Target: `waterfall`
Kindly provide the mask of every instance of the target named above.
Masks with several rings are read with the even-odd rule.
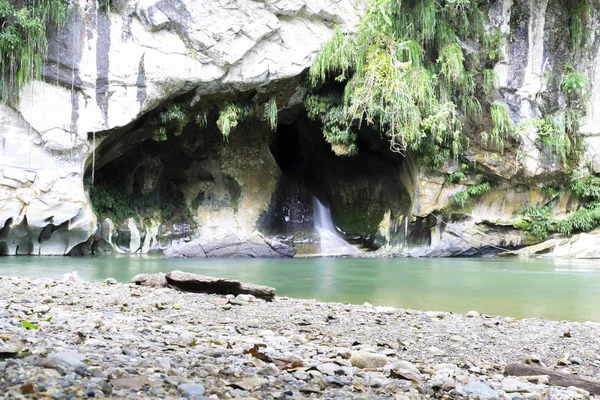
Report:
[[[361,252],[339,236],[333,223],[330,209],[328,208],[315,197],[313,195],[313,206],[314,232],[320,237],[320,255],[349,255],[358,254]]]

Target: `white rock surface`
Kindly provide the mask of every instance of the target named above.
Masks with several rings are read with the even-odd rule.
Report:
[[[158,0],[130,0],[107,14],[96,11],[97,1],[77,0],[70,10],[68,20],[58,38],[50,43],[50,56],[45,71],[46,81],[58,81],[58,84],[36,81],[27,86],[16,109],[0,104],[0,254],[67,254],[75,245],[84,242],[96,231],[96,219],[82,185],[85,169],[90,165],[94,140],[88,140],[89,133],[125,126],[165,100],[194,89],[199,95],[260,87],[281,79],[298,76],[309,67],[316,52],[331,37],[335,23],[346,31],[356,26],[363,5],[352,0],[182,0],[174,4]],[[155,237],[157,227],[146,233],[147,242],[142,242],[139,233],[133,240],[134,251],[141,248],[144,252],[151,248],[148,233]],[[291,103],[301,101],[301,97],[292,97]],[[244,232],[254,229],[254,226],[243,227]]]

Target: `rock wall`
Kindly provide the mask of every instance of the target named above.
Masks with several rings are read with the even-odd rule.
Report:
[[[274,136],[260,111],[247,125],[241,124],[225,144],[215,129],[211,132],[187,127],[180,139],[165,142],[163,156],[149,149],[150,127],[165,105],[177,100],[189,108],[208,99],[234,99],[242,96],[258,110],[271,97],[276,98],[280,122],[294,124],[307,89],[302,77],[321,45],[331,38],[334,24],[349,32],[357,25],[365,2],[350,0],[205,0],[113,0],[110,11],[101,9],[95,0],[74,1],[64,27],[51,35],[49,55],[44,67],[44,80],[32,82],[24,89],[19,104],[0,106],[0,254],[66,254],[73,251],[84,253],[90,239],[125,252],[141,252],[168,247],[173,238],[222,235],[252,235],[272,202],[282,169],[273,155]],[[313,189],[330,202],[336,223],[347,231],[374,238],[389,252],[430,256],[472,255],[522,247],[528,240],[522,232],[513,229],[514,211],[525,205],[545,205],[552,199],[541,188],[566,181],[568,167],[539,148],[537,131],[528,129],[501,154],[495,154],[476,140],[490,123],[468,124],[473,144],[463,156],[476,166],[460,184],[447,183],[446,176],[461,167],[451,161],[434,170],[411,155],[402,160],[391,157],[378,143],[363,143],[371,160],[320,162],[311,172]],[[498,29],[504,37],[503,55],[495,67],[500,83],[498,99],[506,102],[515,123],[564,108],[560,100],[560,83],[548,79],[549,75],[563,75],[566,61],[592,78],[592,98],[581,128],[586,151],[582,164],[600,173],[600,39],[592,32],[592,51],[568,60],[570,18],[562,0],[485,1],[489,29]],[[104,181],[121,187],[128,196],[134,190],[147,197],[174,186],[188,205],[194,203],[192,222],[172,220],[162,226],[155,220],[96,221],[87,190],[98,172],[114,169],[123,174],[105,174]],[[493,188],[466,209],[451,208],[450,197],[470,185],[492,180]],[[557,215],[566,215],[578,202],[568,191],[552,204]],[[175,160],[185,160],[178,172]]]
[[[72,3],[65,26],[51,38],[49,56],[44,68],[44,80],[33,82],[23,90],[20,103],[12,107],[0,105],[0,227],[0,254],[65,254],[97,232],[97,223],[84,188],[84,172],[94,161],[94,149],[102,149],[104,140],[114,143],[148,113],[164,102],[184,93],[194,93],[196,97],[219,93],[246,91],[277,91],[270,86],[298,76],[309,67],[316,52],[332,35],[334,23],[345,29],[352,29],[358,21],[361,6],[352,0],[236,1],[222,0],[196,1],[114,0],[110,10],[102,10],[96,0],[77,0]],[[252,231],[258,215],[252,204],[269,196],[268,190],[261,192],[245,174],[264,158],[250,151],[252,162],[244,165],[232,156],[226,146],[222,151],[224,170],[239,177],[247,190],[240,203],[242,217],[230,228],[238,234]],[[302,102],[303,86],[298,84],[279,106],[281,112]],[[199,218],[210,221],[203,229],[223,223],[226,212],[207,210]],[[139,142],[125,140],[110,158],[115,158]],[[264,171],[269,176],[277,176],[268,166]]]
[[[560,93],[561,79],[568,65],[574,69],[585,73],[591,80],[591,101],[581,122],[580,134],[583,138],[584,155],[578,166],[567,165],[540,147],[537,129],[526,129],[500,154],[478,143],[481,133],[489,128],[485,122],[477,126],[470,126],[471,146],[463,156],[475,166],[460,183],[448,183],[448,175],[461,169],[457,162],[448,161],[438,168],[425,165],[416,158],[405,164],[402,180],[411,196],[411,212],[389,223],[387,250],[417,256],[458,256],[505,252],[528,245],[528,236],[512,226],[518,221],[517,211],[526,205],[550,205],[554,214],[560,218],[577,209],[579,200],[568,189],[558,197],[544,193],[543,189],[567,184],[573,169],[579,168],[580,175],[600,172],[596,166],[600,157],[600,134],[598,120],[600,105],[598,94],[600,90],[599,48],[600,40],[595,31],[591,32],[589,51],[581,51],[572,57],[570,30],[571,17],[564,2],[558,0],[490,1],[488,13],[488,29],[498,29],[503,37],[502,56],[494,68],[499,80],[498,98],[508,104],[512,120],[517,123],[562,110],[566,107]],[[456,207],[451,204],[451,196],[483,181],[492,182],[491,190],[465,207]],[[592,20],[597,22],[598,14],[596,9]]]

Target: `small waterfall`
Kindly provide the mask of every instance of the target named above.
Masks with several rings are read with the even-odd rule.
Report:
[[[351,255],[358,254],[361,252],[339,236],[333,223],[330,209],[321,203],[317,198],[313,196],[313,204],[314,232],[320,237],[320,255]]]

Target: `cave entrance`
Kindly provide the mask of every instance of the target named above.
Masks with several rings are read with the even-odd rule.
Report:
[[[397,215],[410,204],[409,196],[400,180],[403,157],[390,151],[388,141],[375,132],[367,129],[359,135],[358,145],[359,153],[353,157],[335,156],[330,144],[323,138],[322,127],[301,113],[292,123],[279,125],[271,145],[271,151],[283,174],[272,203],[266,225],[269,234],[278,234],[302,240],[310,240],[312,233],[313,195],[330,208],[335,225],[346,239],[370,248],[376,248],[383,244],[377,229],[387,213]]]

